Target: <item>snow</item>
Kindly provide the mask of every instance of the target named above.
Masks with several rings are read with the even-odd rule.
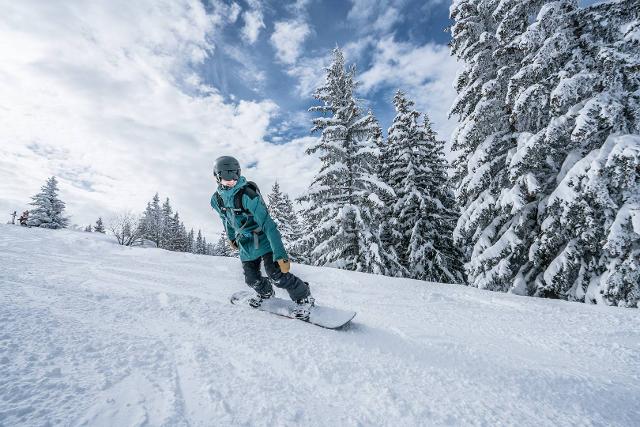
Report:
[[[640,317],[636,310],[516,296],[454,285],[437,284],[294,264],[293,271],[309,282],[318,303],[359,312],[350,329],[334,331],[229,304],[229,295],[244,288],[239,260],[119,246],[104,234],[0,225],[0,425],[193,425],[317,426],[398,425],[636,425],[640,416]]]

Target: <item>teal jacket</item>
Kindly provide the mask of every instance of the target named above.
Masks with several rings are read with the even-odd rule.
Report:
[[[214,193],[211,198],[211,205],[221,218],[229,239],[236,242],[239,248],[239,253],[241,261],[249,261],[254,260],[272,251],[274,260],[288,259],[288,255],[282,242],[281,236],[275,223],[268,213],[267,207],[262,198],[259,194],[252,198],[246,193],[242,196],[242,205],[251,215],[243,213],[236,214],[233,210],[235,194],[243,187],[247,185],[247,179],[242,175],[235,186],[228,190],[220,185],[216,191],[221,197],[227,212],[222,211],[219,207]]]

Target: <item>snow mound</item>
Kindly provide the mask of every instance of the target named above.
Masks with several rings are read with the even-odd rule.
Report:
[[[640,415],[640,321],[638,311],[516,296],[457,286],[383,277],[332,269],[293,265],[294,272],[310,282],[317,303],[355,310],[359,313],[349,330],[333,331],[229,304],[230,294],[244,287],[239,260],[168,252],[164,250],[120,247],[103,235],[63,230],[28,229],[0,224],[0,425],[184,425],[329,426],[384,425],[626,425],[636,425]]]

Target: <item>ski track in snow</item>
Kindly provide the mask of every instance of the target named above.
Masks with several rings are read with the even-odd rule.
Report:
[[[358,314],[348,329],[335,331],[229,304],[228,296],[244,287],[239,260],[116,246],[107,236],[63,230],[28,229],[0,224],[0,425],[140,426],[145,425],[199,426],[222,425],[260,426],[317,425],[363,426],[464,425],[612,425],[629,426],[640,425],[640,311],[507,295],[453,285],[435,284],[297,265],[293,270],[310,283],[318,304],[357,310]]]

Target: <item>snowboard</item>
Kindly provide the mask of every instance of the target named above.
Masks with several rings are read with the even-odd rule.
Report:
[[[338,329],[347,325],[355,316],[357,312],[315,305],[310,310],[310,315],[307,322],[318,326],[330,329]],[[297,319],[291,315],[292,311],[296,306],[295,302],[274,296],[263,301],[261,305],[255,309],[294,319]],[[253,309],[249,304],[248,300],[256,294],[251,291],[239,291],[230,296],[230,303],[238,305],[244,305]]]

